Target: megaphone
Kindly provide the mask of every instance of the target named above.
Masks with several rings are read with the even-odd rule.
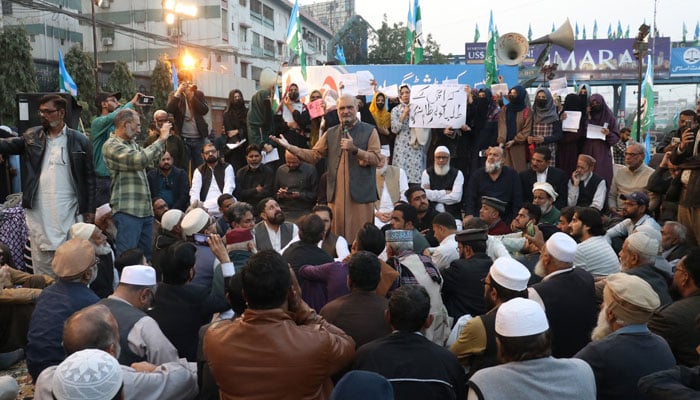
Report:
[[[574,49],[574,33],[572,27],[568,18],[567,18],[564,24],[563,24],[555,31],[551,33],[540,38],[534,40],[529,43],[530,45],[539,44],[550,44],[557,45],[571,51]]]
[[[526,37],[518,33],[510,32],[512,33],[507,33],[499,37],[495,47],[495,52],[496,60],[499,65],[518,65],[526,58],[529,47]]]

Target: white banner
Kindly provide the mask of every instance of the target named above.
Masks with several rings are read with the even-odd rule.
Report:
[[[460,85],[414,85],[411,89],[411,97],[410,101],[411,109],[409,127],[431,128],[458,128],[466,123],[467,98],[464,86]]]

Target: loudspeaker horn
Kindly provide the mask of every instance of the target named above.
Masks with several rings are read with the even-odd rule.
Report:
[[[563,24],[555,31],[551,33],[540,38],[534,40],[529,43],[530,45],[539,44],[550,44],[557,45],[571,51],[574,49],[574,33],[572,27],[568,18],[567,18],[564,24]]]
[[[521,63],[527,55],[529,47],[526,36],[512,32],[500,36],[495,46],[496,60],[499,65],[517,65]]]

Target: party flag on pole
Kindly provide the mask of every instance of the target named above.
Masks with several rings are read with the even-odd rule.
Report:
[[[73,96],[77,96],[78,91],[77,86],[67,70],[65,66],[62,53],[60,49],[58,50],[59,62],[59,88],[60,92],[65,93],[69,93]]]
[[[286,42],[289,47],[289,49],[299,56],[301,68],[301,72],[304,80],[307,80],[306,63],[306,58],[303,46],[303,42],[302,29],[299,8],[298,0],[295,0],[295,3],[290,15],[289,25],[286,38]]]
[[[495,55],[495,33],[493,21],[493,15],[492,10],[490,14],[489,27],[488,40],[486,48],[486,52],[484,61],[485,71],[485,85],[490,88],[492,83],[493,84],[498,82],[498,76],[497,65]]]

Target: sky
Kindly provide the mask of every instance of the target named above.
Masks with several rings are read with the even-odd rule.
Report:
[[[688,30],[687,39],[692,40],[694,30],[700,16],[697,12],[688,12],[692,0],[603,0],[572,1],[550,0],[503,0],[496,2],[457,0],[420,0],[423,31],[426,36],[429,32],[439,45],[443,54],[464,54],[465,42],[473,42],[475,25],[478,24],[481,36],[480,41],[486,41],[490,11],[493,11],[494,21],[501,35],[508,32],[516,32],[527,36],[528,28],[531,24],[534,39],[552,32],[552,23],[557,28],[569,18],[573,28],[578,21],[580,34],[585,24],[589,40],[591,38],[594,22],[598,22],[598,38],[606,38],[609,23],[615,31],[619,20],[624,31],[630,25],[630,36],[634,37],[643,21],[651,26],[654,19],[654,7],[656,2],[656,22],[659,32],[664,36],[670,36],[673,41],[680,41],[682,37],[683,15],[687,15],[686,25]],[[406,24],[409,2],[414,0],[355,0],[356,13],[360,15],[376,29],[380,28],[384,13],[390,25],[397,21]],[[314,3],[310,0],[304,0],[302,4]]]

